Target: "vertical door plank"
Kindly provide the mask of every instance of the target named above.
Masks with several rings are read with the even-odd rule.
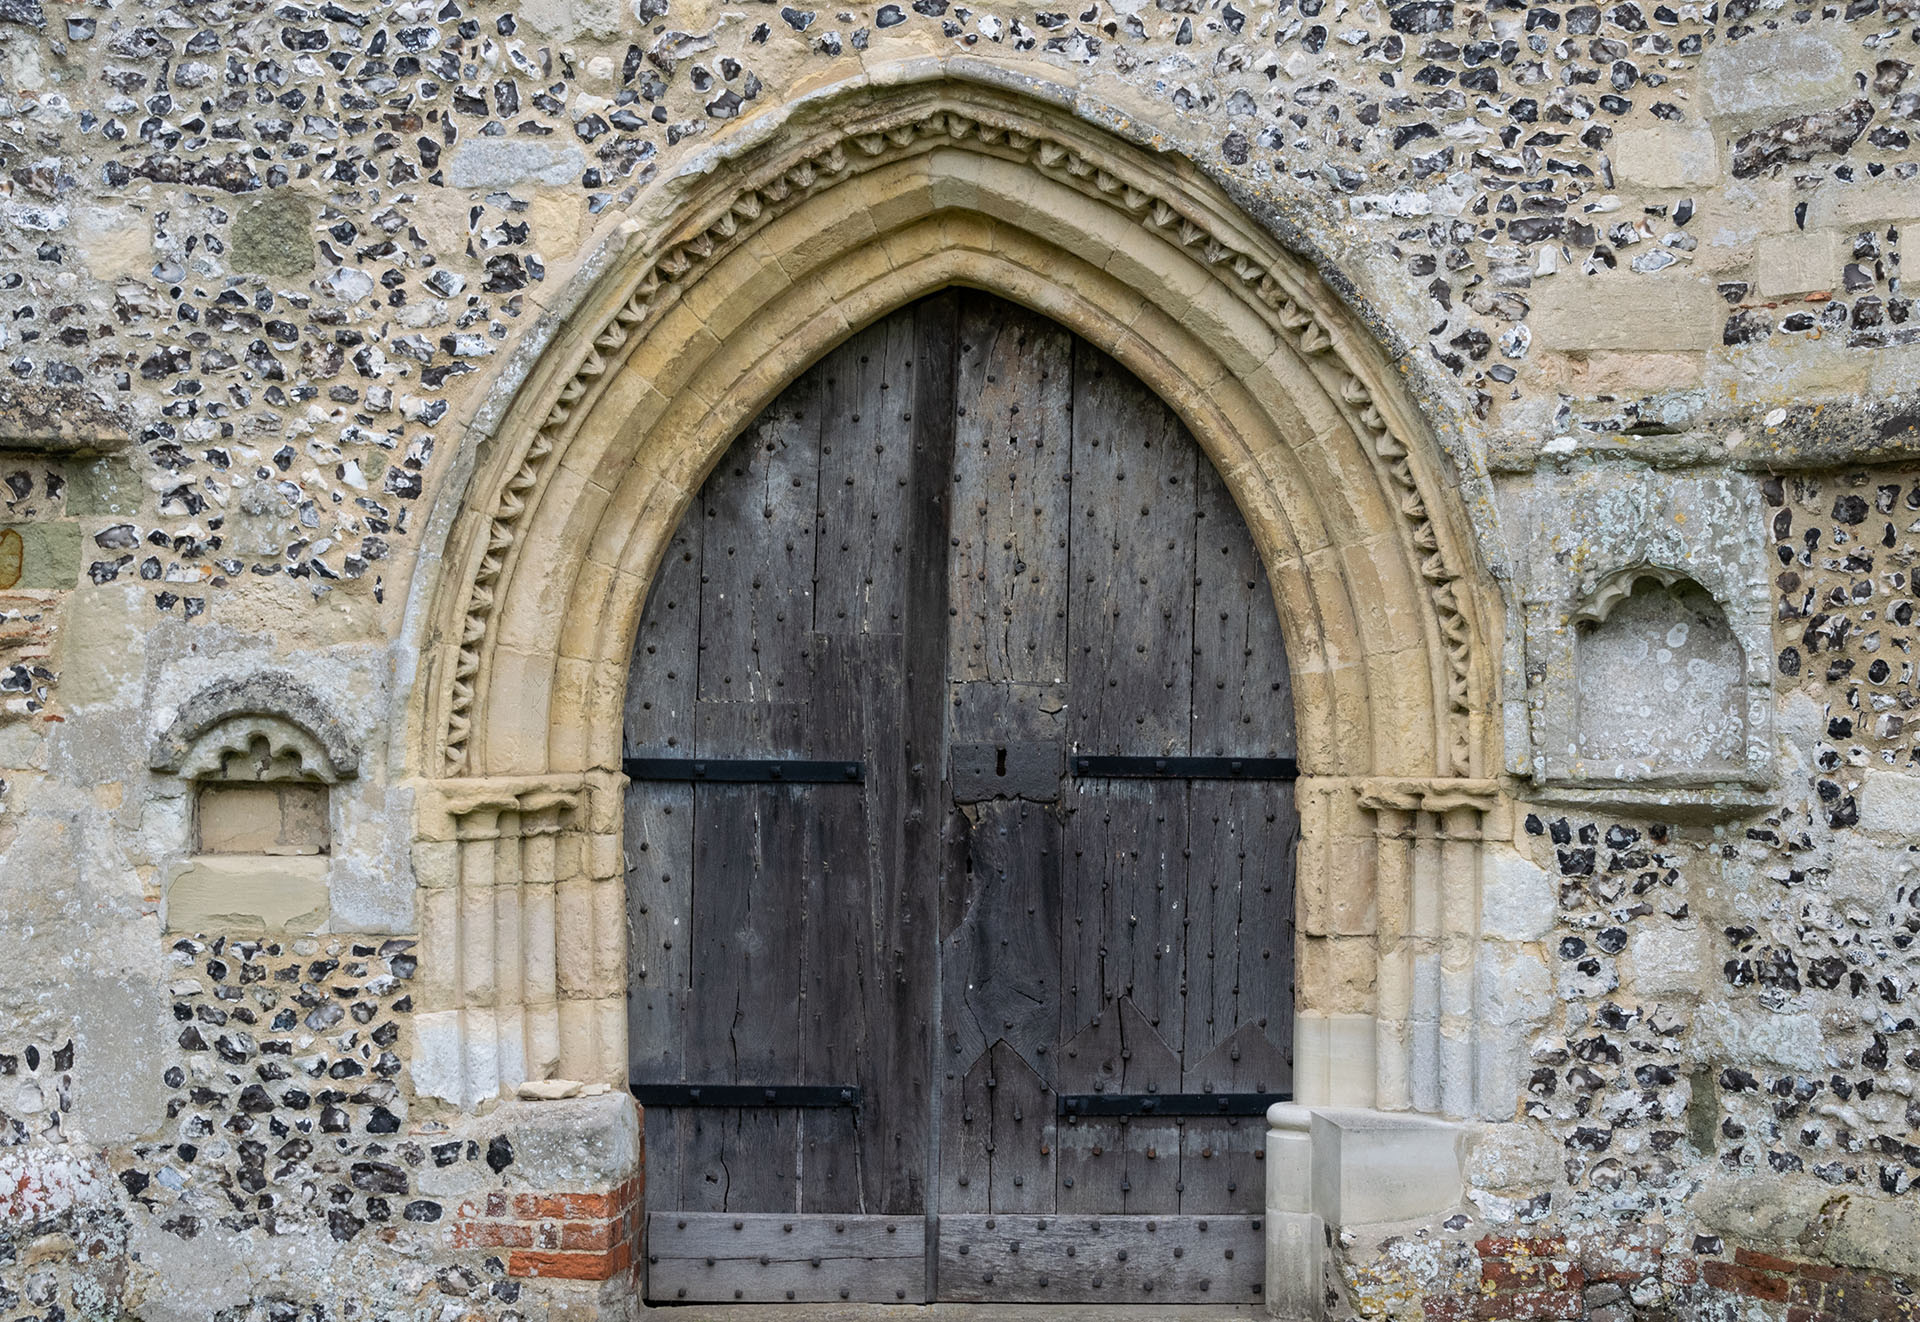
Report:
[[[800,378],[736,440],[704,487],[697,511],[703,522],[699,697],[706,701],[739,702],[794,701],[806,691],[805,643],[812,628],[814,512],[818,504],[819,378],[811,373]]]
[[[1174,1119],[1141,1117],[1124,1120],[1116,1140],[1126,1160],[1125,1202],[1122,1210],[1130,1214],[1179,1211],[1180,1204],[1181,1162],[1181,1125]],[[1165,1093],[1181,1091],[1180,1058],[1131,999],[1123,999],[1118,1005],[1122,1047],[1121,1086],[1126,1093]]]
[[[1192,667],[1193,551],[1196,516],[1194,481],[1198,452],[1171,411],[1111,358],[1082,342],[1074,357],[1071,555],[1069,612],[1073,735],[1078,752],[1140,755],[1188,753]]]
[[[889,1008],[876,997],[873,936],[869,919],[873,889],[887,881],[870,870],[866,800],[862,785],[810,786],[797,794],[808,845],[805,877],[792,879],[805,890],[799,924],[786,939],[800,943],[800,1034],[791,1082],[815,1084],[866,1084],[873,1076],[866,1062],[868,1033]],[[859,635],[815,634],[812,640],[813,684],[803,742],[810,757],[857,757],[867,745],[870,696]],[[801,1112],[796,1118],[802,1134],[799,1198],[802,1212],[856,1212],[863,1211],[858,1126],[853,1110],[825,1108]],[[885,1098],[873,1094],[875,1108],[885,1111]]]
[[[689,751],[692,732],[692,706],[697,695],[701,557],[701,523],[690,517],[675,533],[656,573],[637,633],[625,704],[623,742],[627,755],[671,756]],[[688,512],[693,516],[701,507],[701,497],[696,496]]]
[[[1072,336],[1056,324],[1001,302],[971,294],[960,303],[951,561],[951,673],[954,680],[1041,681],[1056,679],[1065,671],[1066,603],[1060,598],[1067,557],[1067,503],[1063,494],[1069,474]]]
[[[1052,1212],[1055,1202],[1055,1094],[1008,1040],[996,1041],[990,1053],[989,1102],[992,1126],[990,1211],[996,1212]]]
[[[1059,1212],[1118,1212],[1125,1203],[1126,1160],[1115,1120],[1065,1117],[1057,1129],[1056,1204]],[[1063,1093],[1123,1092],[1125,1076],[1117,1002],[1096,1012],[1085,1027],[1062,1043],[1057,1056],[1056,1089]]]
[[[998,800],[969,806],[964,814],[968,852],[964,869],[951,884],[963,897],[958,923],[943,943],[941,968],[943,1029],[949,1054],[970,1060],[996,1039],[1006,1038],[1014,1051],[1049,1076],[1048,1052],[1059,1039],[1061,823],[1048,806],[1019,800]]]
[[[990,1052],[983,1052],[963,1069],[950,1060],[940,1079],[941,1122],[939,1131],[938,1208],[941,1213],[984,1213],[990,1210],[992,1163],[992,1091],[989,1084],[994,1069]]]
[[[949,1064],[940,1050],[939,917],[951,811],[946,782],[946,702],[950,629],[948,560],[954,483],[957,296],[949,291],[916,305],[913,313],[913,398],[909,412],[910,456],[906,615],[903,632],[904,734],[901,752],[903,795],[900,817],[900,867],[893,874],[899,903],[893,922],[897,943],[892,971],[897,1004],[889,1050],[903,1072],[926,1088],[920,1165],[911,1165],[903,1143],[902,1163],[886,1172],[884,1211],[906,1211],[918,1206],[929,1215],[929,1249],[935,1219],[955,1184],[944,1172],[944,1139],[956,1129],[947,1119],[960,1105],[962,1061]],[[935,1285],[929,1258],[927,1285]]]
[[[1064,964],[1063,1035],[1074,1031],[1111,998],[1131,996],[1157,1030],[1178,1051],[1184,1027],[1182,971],[1186,940],[1187,804],[1185,784],[1133,780],[1075,781],[1066,838],[1067,897],[1070,950]]]
[[[1219,474],[1202,454],[1196,475],[1197,515],[1194,558],[1192,748],[1194,755],[1292,756],[1296,747],[1290,674],[1278,615],[1266,573],[1242,518]]]
[[[1298,825],[1291,785],[1277,782],[1195,782],[1189,793],[1193,826],[1189,889],[1192,925],[1189,930],[1187,1039],[1190,1066],[1245,1025],[1256,1025],[1285,1057],[1290,1052],[1292,1025],[1294,862]],[[1290,1087],[1290,1077],[1275,1086]]]
[[[690,1076],[714,1082],[777,1084],[793,1079],[799,1067],[799,941],[802,881],[808,863],[801,787],[707,784],[696,787],[695,987],[690,1004]],[[798,1123],[792,1112],[751,1109],[694,1113],[696,1135],[685,1155],[689,1210],[782,1210],[794,1208]]]
[[[821,633],[899,633],[904,626],[908,500],[912,438],[915,315],[910,311],[895,314],[856,334],[813,370],[820,379],[820,468],[818,481],[816,575],[813,627]]]

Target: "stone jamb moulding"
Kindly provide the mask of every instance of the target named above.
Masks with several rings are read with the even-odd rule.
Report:
[[[1473,1114],[1472,995],[1481,823],[1496,808],[1489,638],[1501,618],[1437,446],[1401,394],[1395,371],[1322,280],[1177,158],[1138,151],[1052,107],[999,89],[944,79],[852,93],[715,167],[656,246],[608,273],[549,352],[573,364],[541,371],[507,415],[450,534],[418,678],[419,870],[426,989],[414,1076],[421,1092],[473,1107],[537,1077],[623,1082],[625,969],[618,729],[633,635],[653,571],[692,493],[740,428],[793,377],[859,326],[941,286],[968,284],[1032,306],[1106,349],[1176,408],[1226,479],[1270,569],[1301,705],[1303,833],[1301,882],[1343,913],[1303,942],[1297,1064],[1312,1107]],[[591,972],[578,987],[550,989],[547,953]],[[1364,1043],[1362,1071],[1339,1066],[1346,1042]],[[1343,980],[1324,970],[1363,957],[1369,972]],[[1464,1067],[1466,1091],[1444,1076]]]

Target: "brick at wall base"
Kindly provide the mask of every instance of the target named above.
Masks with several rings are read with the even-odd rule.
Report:
[[[484,1199],[462,1203],[454,1230],[455,1248],[506,1249],[509,1276],[577,1281],[604,1281],[639,1270],[644,1200],[644,1176],[638,1175],[607,1192],[491,1193]]]

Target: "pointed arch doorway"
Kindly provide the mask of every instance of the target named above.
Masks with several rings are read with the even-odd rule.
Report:
[[[987,294],[951,288],[872,323],[800,376],[740,434],[698,491],[654,578],[634,649],[624,728],[632,1075],[647,1112],[650,1301],[955,1300],[1163,1304],[1261,1299],[1264,1107],[1292,1094],[1294,733],[1287,659],[1265,570],[1226,487],[1172,410],[1114,360],[1054,322]]]

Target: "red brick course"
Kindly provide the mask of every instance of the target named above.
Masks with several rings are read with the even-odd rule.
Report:
[[[1570,1243],[1563,1235],[1490,1235],[1475,1242],[1479,1271],[1477,1286],[1468,1296],[1436,1295],[1422,1300],[1423,1322],[1544,1322],[1584,1318],[1597,1309],[1612,1317],[1623,1291],[1654,1277],[1682,1311],[1673,1316],[1707,1316],[1701,1310],[1720,1292],[1784,1308],[1784,1322],[1920,1322],[1920,1276],[1899,1280],[1881,1274],[1729,1245],[1725,1254],[1696,1245],[1694,1252],[1666,1253],[1671,1232],[1662,1226],[1624,1228],[1605,1237],[1582,1236]],[[1590,1309],[1588,1299],[1592,1287],[1606,1287]],[[1767,1317],[1783,1316],[1770,1307]]]
[[[503,1191],[490,1192],[485,1199],[461,1204],[452,1234],[456,1248],[506,1248],[509,1276],[598,1281],[639,1269],[644,1200],[644,1176],[637,1176],[608,1191],[509,1194]]]

